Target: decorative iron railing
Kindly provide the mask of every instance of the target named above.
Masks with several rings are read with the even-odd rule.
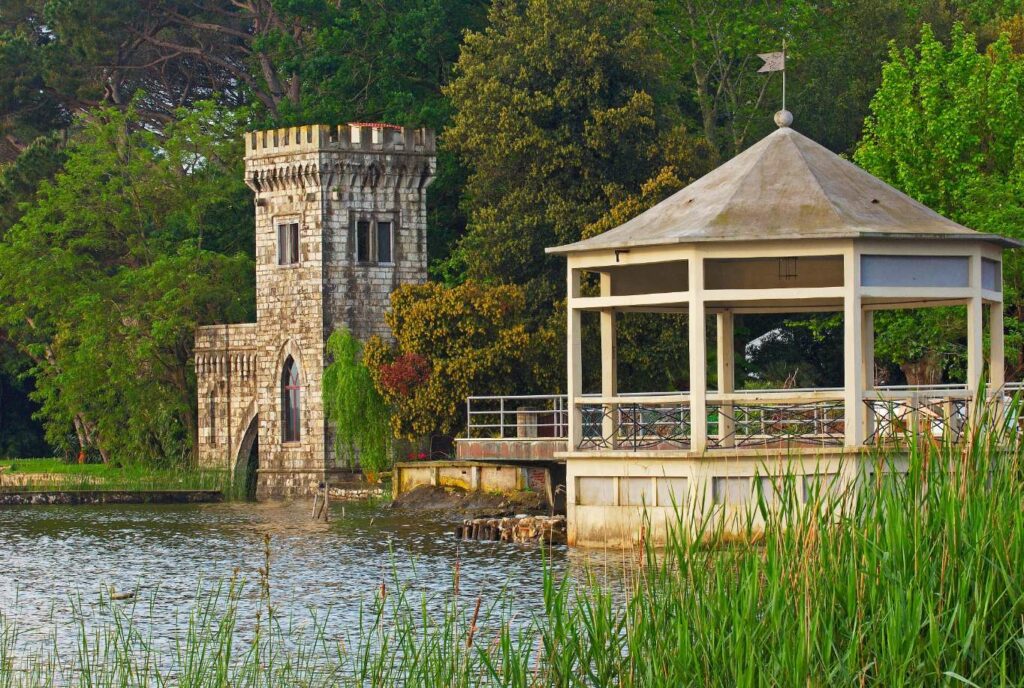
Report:
[[[807,400],[796,398],[771,399],[769,395],[762,395],[754,404],[744,400],[719,402],[708,409],[709,419],[708,441],[709,447],[718,448],[811,446],[842,446],[845,436],[845,406],[841,397]],[[737,398],[743,395],[729,395]]]
[[[869,431],[866,444],[879,445],[905,442],[909,436],[925,436],[959,442],[968,424],[970,412],[970,393],[962,388],[933,388],[874,390],[867,399]]]
[[[578,449],[613,449],[634,451],[647,450],[689,449],[691,433],[689,401],[680,397],[680,401],[635,401],[611,404],[586,402],[579,405],[582,428]]]
[[[843,389],[745,390],[727,394],[710,391],[707,396],[707,442],[710,449],[805,446],[812,447],[841,446],[845,440],[846,419]],[[577,450],[689,450],[692,436],[689,394],[677,392],[632,394],[609,397],[588,394],[576,399],[581,426]],[[911,433],[960,441],[968,422],[970,394],[965,385],[936,385],[932,386],[888,386],[875,388],[866,393],[869,446],[902,441]],[[480,396],[467,398],[467,439],[568,439],[569,401],[565,395],[521,395],[513,396]],[[1006,383],[1002,396],[1007,400],[1024,390],[1023,383]],[[1024,427],[1024,416],[1005,419],[1007,427]]]

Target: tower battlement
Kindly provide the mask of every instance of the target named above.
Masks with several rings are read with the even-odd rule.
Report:
[[[245,182],[253,192],[256,299],[256,323],[201,327],[196,338],[196,374],[201,412],[198,418],[199,458],[202,465],[255,474],[256,493],[261,496],[309,494],[333,475],[345,470],[334,453],[334,431],[324,410],[322,388],[327,338],[335,331],[345,329],[360,339],[391,336],[386,317],[392,292],[403,284],[421,284],[427,277],[427,189],[436,172],[435,136],[433,130],[374,123],[351,123],[343,125],[308,125],[245,133]]]
[[[304,125],[246,133],[245,138],[245,157],[247,161],[276,156],[322,151],[346,151],[361,152],[412,153],[432,155],[436,153],[435,131],[425,128],[402,127],[380,123],[351,123],[342,125]]]

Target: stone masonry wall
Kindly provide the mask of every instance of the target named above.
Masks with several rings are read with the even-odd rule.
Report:
[[[258,352],[257,387],[259,414],[259,465],[258,494],[263,496],[304,492],[324,477],[324,423],[320,384],[323,367],[323,349],[322,244],[323,240],[322,207],[324,192],[319,182],[319,150],[293,152],[285,150],[255,159],[247,159],[247,179],[264,176],[257,184],[256,249],[257,348]],[[282,378],[285,362],[290,355],[298,362],[301,380],[300,441],[284,443],[282,420]],[[299,261],[291,265],[278,265],[277,225],[292,222],[299,223]]]
[[[198,328],[196,337],[195,360],[198,394],[198,452],[199,464],[204,467],[229,470],[233,468],[241,442],[256,411],[256,324],[215,325]]]
[[[364,339],[373,334],[389,335],[384,318],[391,290],[402,282],[420,282],[426,277],[425,190],[434,173],[434,135],[426,130],[312,126],[248,134],[246,141],[246,181],[256,193],[256,263],[257,307],[255,383],[259,416],[259,496],[308,493],[335,468],[331,436],[324,418],[321,387],[326,337],[342,325]],[[371,219],[391,219],[396,222],[393,265],[357,265],[355,258],[355,220],[361,213]],[[301,441],[283,443],[281,381],[285,360],[290,354],[299,362],[302,378]],[[294,265],[277,265],[277,225],[290,222],[299,222],[299,262]]]

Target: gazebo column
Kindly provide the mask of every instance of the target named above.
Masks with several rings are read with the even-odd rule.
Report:
[[[1005,358],[1004,335],[1003,312],[1004,308],[1001,302],[989,303],[990,354],[989,367],[989,382],[990,392],[1000,399],[1004,396],[1002,389],[1005,383]]]
[[[989,315],[989,333],[990,341],[989,360],[988,397],[992,402],[991,411],[994,420],[1000,428],[1004,427],[1002,422],[1004,410],[1005,358],[1003,320],[1003,304],[999,302],[993,302],[988,305]]]
[[[851,250],[845,255],[844,268],[846,293],[844,297],[844,401],[845,445],[849,447],[858,447],[863,445],[867,439],[866,410],[864,399],[865,371],[865,353],[864,330],[865,321],[860,290],[860,258],[857,250]]]
[[[969,279],[972,295],[967,304],[967,360],[966,383],[970,395],[969,412],[968,417],[973,421],[983,407],[983,401],[980,397],[984,371],[984,303],[981,296],[982,276],[982,264],[980,254],[976,253],[970,257]]]
[[[862,330],[863,372],[863,391],[866,392],[875,389],[875,368],[874,361],[875,357],[874,350],[875,346],[874,311],[870,310],[863,310]],[[874,432],[874,414],[865,408],[865,439]]]
[[[582,394],[581,320],[581,313],[575,306],[574,300],[580,297],[580,281],[581,271],[570,267],[567,271],[567,408],[567,427],[568,450],[573,452],[579,447],[582,437],[581,414],[576,402]]]
[[[601,356],[601,394],[605,397],[612,397],[618,394],[617,376],[617,352],[616,311],[610,308],[600,310]],[[602,435],[609,443],[609,448],[616,449],[618,445],[617,432],[618,428],[617,407],[614,403],[604,405],[602,424]],[[602,272],[600,279],[600,292],[603,297],[611,296],[611,275]]]
[[[707,379],[706,373],[707,367],[705,317],[705,306],[703,296],[704,280],[703,259],[699,256],[692,256],[688,262],[689,300],[688,304],[690,403],[690,450],[696,452],[704,452],[707,447],[707,412],[706,401]]]
[[[717,386],[719,394],[732,394],[735,390],[735,383],[734,316],[733,311],[723,311],[716,314],[717,376]],[[720,447],[735,447],[735,424],[734,407],[731,402],[720,404],[718,411],[718,443]]]

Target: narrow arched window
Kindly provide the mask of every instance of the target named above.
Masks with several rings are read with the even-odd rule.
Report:
[[[282,377],[282,404],[283,442],[300,442],[301,394],[301,384],[299,366],[290,355],[285,362]]]
[[[212,445],[216,443],[216,414],[217,412],[215,390],[210,390],[208,397],[208,443]]]

